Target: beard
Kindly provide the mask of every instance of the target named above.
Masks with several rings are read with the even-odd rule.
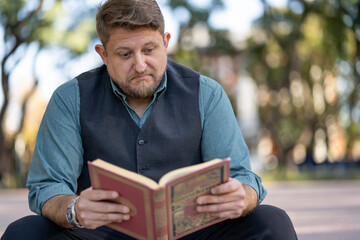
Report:
[[[132,97],[138,99],[144,99],[152,97],[155,92],[160,84],[164,75],[165,70],[159,75],[157,74],[153,71],[149,70],[142,73],[137,73],[133,74],[126,78],[125,83],[123,82],[117,82],[120,88],[127,96]],[[141,76],[142,75],[148,75],[152,77],[153,81],[151,82],[147,81],[145,82],[141,82],[135,86],[132,86],[131,83],[134,78]]]

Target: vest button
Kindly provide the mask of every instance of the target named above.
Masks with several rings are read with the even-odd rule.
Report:
[[[141,139],[138,141],[139,146],[140,145],[144,145],[145,141]]]
[[[142,173],[149,169],[149,167],[148,166],[144,166],[139,168],[139,172]]]

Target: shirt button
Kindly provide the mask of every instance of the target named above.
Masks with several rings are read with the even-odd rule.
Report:
[[[138,141],[139,146],[140,145],[144,145],[145,141],[141,139]]]

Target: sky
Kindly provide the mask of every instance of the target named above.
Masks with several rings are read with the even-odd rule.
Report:
[[[51,51],[42,51],[38,56],[36,63],[36,73],[40,80],[39,87],[41,95],[45,101],[48,101],[55,89],[62,83],[68,80],[68,75],[73,77],[102,63],[94,50],[91,50],[78,59],[74,64],[75,67],[65,74],[56,66],[59,58],[61,58],[60,52],[53,50]],[[249,1],[241,0],[224,0],[225,8],[214,13],[210,18],[210,22],[215,28],[228,29],[238,36],[244,37],[250,32],[252,21],[260,16],[262,12],[262,6],[259,0],[253,0]],[[32,64],[36,50],[35,44],[26,53],[22,60],[18,65],[10,80],[10,88],[14,89],[29,84],[28,78],[32,71]],[[170,43],[169,49],[175,46],[178,37],[179,23],[186,18],[186,14],[177,13],[177,14],[172,13],[170,8],[166,4],[167,0],[157,0],[163,13],[165,21],[165,31],[170,32],[172,36]],[[212,0],[193,0],[192,3],[194,7],[202,8],[209,5]],[[274,6],[285,6],[287,0],[269,0],[268,2]],[[87,0],[88,6],[94,6],[99,4],[102,0]],[[20,107],[15,105],[11,107],[12,115],[17,116],[16,112],[20,111]],[[1,91],[0,96],[0,105],[3,101],[3,96]],[[0,40],[3,34],[0,30]],[[2,49],[0,49],[0,54],[3,54]],[[94,47],[90,45],[90,49]]]

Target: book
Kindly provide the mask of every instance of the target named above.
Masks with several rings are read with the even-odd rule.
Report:
[[[110,223],[107,226],[137,239],[144,240],[168,240],[177,239],[196,231],[221,221],[225,220],[207,213],[200,213],[196,211],[196,200],[198,196],[209,194],[211,189],[215,186],[228,181],[230,172],[230,159],[216,159],[198,164],[174,170],[169,172],[162,176],[158,183],[147,177],[114,165],[100,159],[98,159],[88,163],[91,182],[93,189],[114,190],[118,192],[120,196],[115,202],[127,205],[130,209],[130,220]]]

